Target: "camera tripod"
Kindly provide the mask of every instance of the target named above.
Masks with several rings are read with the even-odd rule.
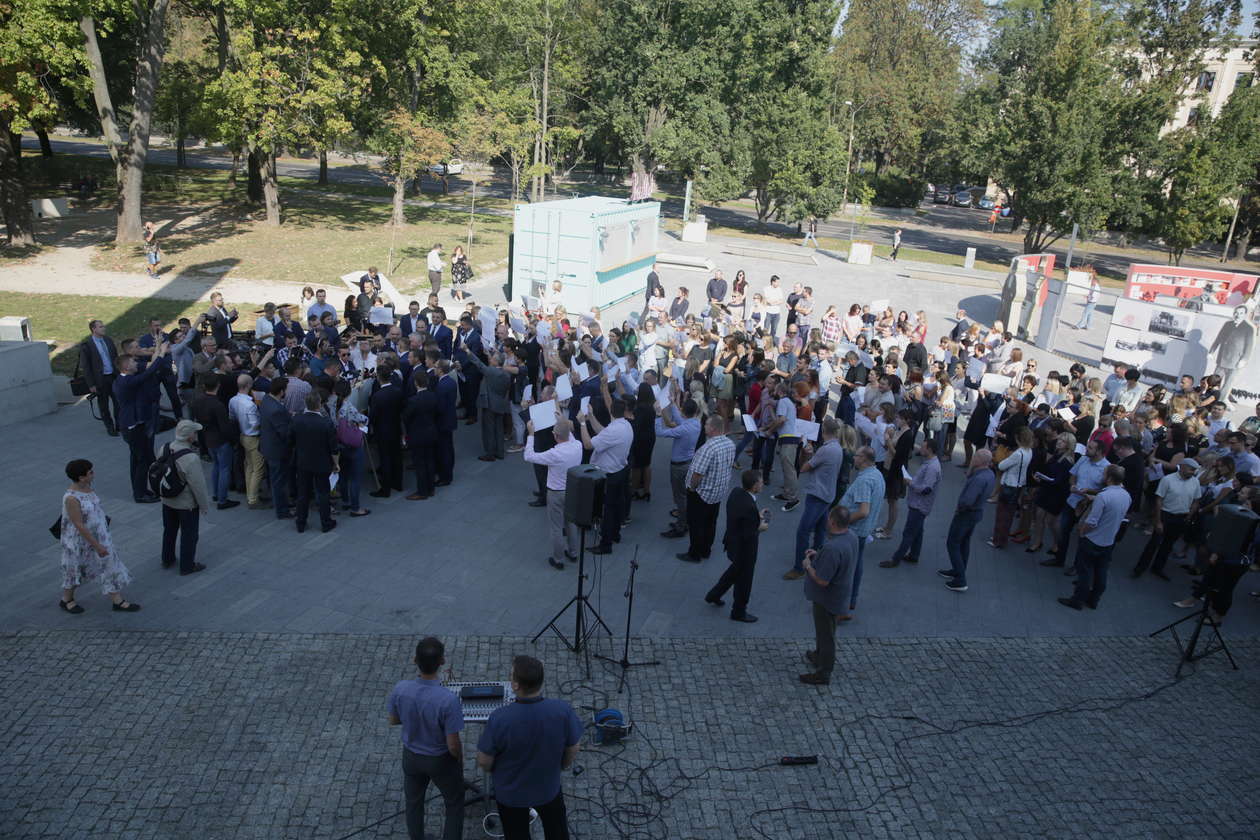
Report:
[[[630,565],[630,574],[624,597],[628,598],[626,621],[626,627],[622,657],[619,661],[596,653],[595,658],[616,664],[621,667],[621,673],[618,688],[619,695],[624,689],[628,670],[633,667],[660,665],[659,661],[631,662],[628,658],[630,640],[631,636],[630,629],[634,598],[634,583],[638,567],[637,556],[639,547],[636,543],[635,553]]]
[[[1216,593],[1215,589],[1207,589],[1202,594],[1202,605],[1198,611],[1171,623],[1151,633],[1150,638],[1165,632],[1170,632],[1180,651],[1179,663],[1174,675],[1174,679],[1179,679],[1182,671],[1186,664],[1198,661],[1216,653],[1224,652],[1234,670],[1239,670],[1237,664],[1229,650],[1220,631],[1220,625],[1210,613],[1210,595]],[[1190,636],[1184,644],[1177,631],[1177,627],[1187,622],[1194,622]],[[1203,649],[1198,650],[1205,623],[1210,628],[1211,634],[1215,636],[1214,641],[1210,638],[1205,641]]]
[[[613,635],[611,630],[591,604],[585,589],[585,540],[588,527],[579,527],[579,558],[577,592],[531,640],[534,644],[549,629],[557,635],[569,650],[575,654],[587,653],[586,664],[588,679],[590,675],[589,646],[590,638],[602,627],[609,636]],[[575,607],[575,628],[572,641],[564,634],[557,623],[570,607]],[[586,614],[588,610],[595,621],[589,621]]]

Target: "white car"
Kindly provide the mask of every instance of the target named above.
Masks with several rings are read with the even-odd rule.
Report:
[[[462,159],[454,158],[445,162],[432,165],[429,168],[430,173],[438,177],[454,175],[458,175],[462,173],[463,166]]]

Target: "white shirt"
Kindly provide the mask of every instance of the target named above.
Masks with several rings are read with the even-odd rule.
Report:
[[[441,258],[440,253],[437,249],[432,249],[427,256],[427,270],[433,272],[441,272],[443,269],[443,262]]]
[[[774,286],[767,286],[763,291],[763,298],[765,302],[765,310],[766,314],[780,314],[780,308],[785,299],[784,294],[781,288]]]
[[[1200,497],[1202,490],[1198,477],[1193,475],[1187,479],[1182,479],[1179,472],[1166,475],[1160,480],[1155,494],[1162,500],[1162,511],[1171,514],[1187,514],[1190,510],[1191,505]]]
[[[581,442],[573,436],[563,442],[557,442],[552,448],[540,453],[534,451],[534,435],[527,435],[524,454],[524,460],[531,463],[540,464],[547,467],[546,485],[548,490],[562,492],[566,489],[568,468],[581,464],[583,449]]]
[[[251,396],[239,393],[230,399],[228,407],[229,414],[238,424],[242,435],[251,436],[260,436],[260,415],[257,405]]]
[[[1025,448],[1019,448],[998,464],[998,469],[1001,474],[1001,485],[1011,487],[1023,487],[1026,482],[1027,471],[1032,459],[1032,450]]]
[[[357,346],[351,349],[350,359],[354,366],[358,370],[375,370],[377,363],[377,358],[375,354],[369,351],[366,356],[361,355]]]
[[[274,324],[265,316],[261,316],[256,320],[255,327],[255,338],[261,343],[271,346],[274,340]]]
[[[618,472],[627,466],[628,456],[633,438],[633,426],[623,417],[614,420],[591,439],[592,444],[591,465],[599,467],[609,474]]]

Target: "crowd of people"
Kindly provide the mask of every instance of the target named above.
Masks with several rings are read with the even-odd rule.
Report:
[[[925,312],[894,311],[883,302],[816,308],[812,288],[773,277],[755,291],[742,270],[730,282],[717,270],[695,302],[686,287],[670,298],[653,270],[641,311],[612,326],[597,311],[568,312],[559,282],[536,298],[491,311],[460,295],[449,313],[439,299],[441,261],[433,293],[400,312],[382,301],[377,271],[370,268],[340,313],[317,288],[296,305],[265,305],[248,333],[237,332],[239,313],[215,293],[206,312],[169,330],[155,319],[146,334],[117,343],[96,320],[79,353],[106,429],[129,445],[133,498],[166,506],[163,563],[196,573],[197,516],[240,505],[233,493],[304,530],[314,505],[324,532],[337,527],[337,515],[368,516],[363,490],[370,474],[374,498],[404,491],[412,502],[433,498],[456,477],[454,436],[459,423],[480,424],[481,460],[493,462],[519,452],[535,471],[533,506],[546,509],[551,566],[562,570],[575,561],[581,535],[564,513],[569,468],[590,462],[605,474],[604,508],[592,552],[613,552],[635,504],[668,486],[672,508],[662,536],[686,541],[678,559],[699,564],[711,555],[725,501],[724,547],[731,565],[704,598],[716,605],[732,590],[731,620],[757,621],[748,610],[758,534],[770,526],[769,510],[748,503],[777,477],[776,503],[799,516],[786,580],[806,579],[807,592],[837,623],[851,619],[858,604],[866,552],[878,540],[898,540],[881,568],[919,562],[927,520],[949,514],[945,586],[967,592],[969,548],[989,503],[995,508],[988,544],[1003,551],[1015,544],[1078,577],[1066,606],[1097,608],[1112,548],[1127,528],[1148,531],[1148,543],[1132,573],[1166,579],[1170,556],[1204,579],[1195,591],[1222,617],[1251,549],[1224,558],[1208,550],[1207,533],[1221,510],[1254,505],[1260,412],[1234,428],[1217,376],[1146,387],[1138,370],[1119,365],[1105,378],[1089,376],[1083,365],[1041,371],[999,323],[981,325],[960,309],[949,326],[931,333]],[[938,502],[943,467],[957,459],[967,474],[958,499]],[[163,392],[178,424],[174,442],[155,450]],[[669,440],[668,476],[652,475],[659,438]],[[828,646],[819,639],[819,657],[810,680],[830,678]],[[152,479],[165,469],[180,493],[155,493]],[[209,483],[202,478],[201,461],[211,462]]]

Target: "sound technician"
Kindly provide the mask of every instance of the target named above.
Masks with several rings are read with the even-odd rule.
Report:
[[[570,703],[541,696],[545,669],[540,661],[530,656],[516,656],[513,661],[511,680],[516,702],[493,711],[477,744],[477,763],[482,769],[493,772],[494,792],[506,840],[530,840],[529,811],[535,808],[542,824],[545,840],[569,840],[565,802],[561,786],[561,772],[573,765],[584,728]]]

